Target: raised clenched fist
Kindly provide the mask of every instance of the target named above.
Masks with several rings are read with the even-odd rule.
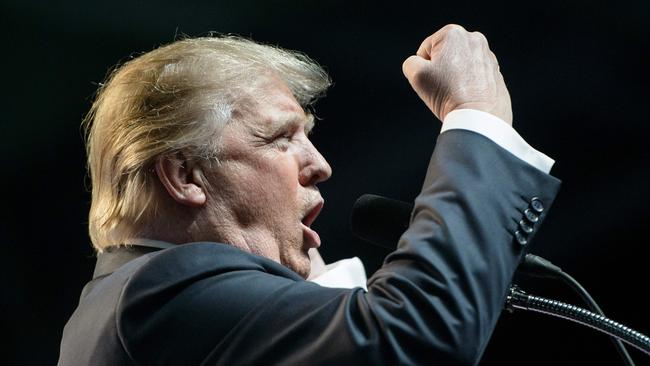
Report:
[[[510,97],[503,78],[499,70],[498,62],[494,54],[490,51],[487,40],[481,33],[467,31],[459,25],[447,25],[432,35],[425,39],[414,56],[410,56],[403,64],[403,72],[413,88],[435,115],[442,121],[449,112],[458,109],[475,109],[490,113],[512,125],[512,113]]]

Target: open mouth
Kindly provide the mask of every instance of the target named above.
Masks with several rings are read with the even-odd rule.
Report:
[[[310,227],[317,217],[322,209],[324,204],[325,203],[321,200],[310,210],[309,210],[305,216],[301,221],[305,226]]]
[[[315,220],[319,214],[323,207],[324,203],[321,199],[311,210],[309,210],[305,216],[301,221],[303,228],[303,237],[308,248],[318,248],[321,243],[320,237],[316,231],[310,228],[310,226]]]

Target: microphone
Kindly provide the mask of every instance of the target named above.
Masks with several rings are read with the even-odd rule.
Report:
[[[395,250],[400,237],[408,229],[413,205],[405,202],[371,194],[363,194],[353,205],[350,219],[351,229],[352,233],[359,238],[366,241],[389,250]]]

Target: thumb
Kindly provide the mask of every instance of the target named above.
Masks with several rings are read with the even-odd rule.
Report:
[[[413,86],[413,81],[414,76],[424,68],[430,61],[427,60],[421,57],[416,55],[412,55],[405,60],[402,66],[402,70],[405,76]]]

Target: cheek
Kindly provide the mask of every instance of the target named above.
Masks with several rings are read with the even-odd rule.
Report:
[[[285,208],[290,208],[296,200],[299,183],[297,166],[290,159],[284,158],[275,158],[277,159],[261,161],[256,164],[249,164],[240,167],[238,174],[239,191],[245,194],[248,207],[253,207],[257,210],[271,210],[276,211]]]
[[[273,188],[273,191],[278,193],[285,192],[295,192],[298,184],[298,165],[293,155],[289,153],[285,153],[279,156],[269,156],[254,167],[255,170],[252,174],[253,177],[265,183],[269,188]]]

